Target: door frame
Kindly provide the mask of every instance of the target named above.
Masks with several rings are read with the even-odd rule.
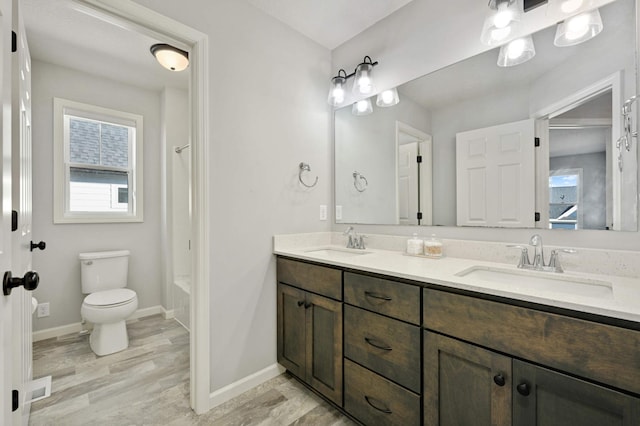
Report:
[[[190,27],[152,10],[128,0],[75,0],[78,7],[102,20],[145,34],[160,38],[190,52],[190,73],[189,94],[191,150],[191,176],[190,195],[192,215],[192,268],[190,304],[190,406],[198,415],[207,412],[210,408],[210,303],[209,276],[210,251],[208,243],[210,232],[209,168],[207,163],[209,156],[208,136],[209,128],[209,59],[208,36]]]

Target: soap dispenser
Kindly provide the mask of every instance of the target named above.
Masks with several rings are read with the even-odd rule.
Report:
[[[407,248],[406,250],[407,254],[412,255],[422,255],[423,253],[423,242],[422,240],[418,238],[418,234],[414,233],[412,237],[413,238],[408,239],[407,242]]]
[[[429,257],[434,258],[439,258],[443,256],[443,243],[436,238],[435,234],[432,234],[430,239],[424,240],[424,254]]]

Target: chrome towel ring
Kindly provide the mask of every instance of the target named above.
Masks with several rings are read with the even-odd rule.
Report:
[[[354,170],[353,174],[354,182],[354,186],[358,192],[363,192],[367,189],[368,185],[368,182],[366,178],[360,173]]]
[[[299,180],[302,185],[308,188],[310,188],[315,187],[318,181],[318,176],[316,176],[315,180],[312,185],[311,183],[310,185],[304,182],[302,176],[303,172],[307,171],[308,172],[312,171],[309,165],[309,164],[302,162],[299,165]]]

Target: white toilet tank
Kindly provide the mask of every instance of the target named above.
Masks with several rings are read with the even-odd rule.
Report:
[[[87,294],[110,289],[125,288],[127,285],[129,250],[114,251],[80,253],[82,293]]]

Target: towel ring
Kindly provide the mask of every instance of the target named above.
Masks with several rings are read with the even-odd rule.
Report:
[[[299,165],[299,180],[302,185],[308,188],[310,188],[315,187],[318,181],[318,176],[316,176],[315,180],[312,185],[307,184],[303,181],[302,174],[305,171],[310,172],[311,170],[309,164],[302,162]]]
[[[354,170],[353,174],[354,182],[354,186],[358,192],[363,192],[367,189],[368,185],[368,182],[366,178],[360,173]],[[364,181],[364,186],[358,184]]]

